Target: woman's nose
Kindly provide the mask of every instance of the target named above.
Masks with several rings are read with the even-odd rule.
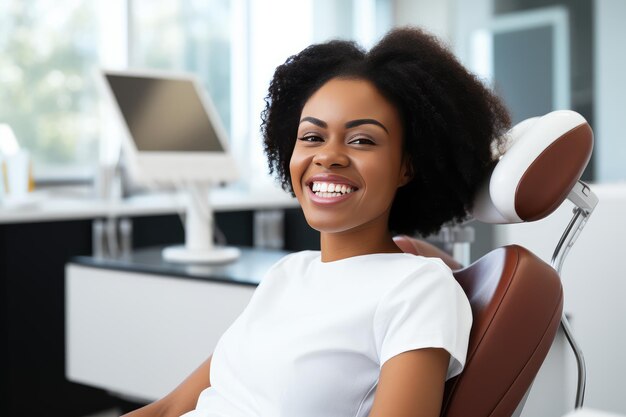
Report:
[[[349,159],[348,157],[339,146],[330,144],[328,144],[318,149],[312,161],[317,165],[326,168],[330,168],[334,167],[336,168],[345,167],[349,165]]]

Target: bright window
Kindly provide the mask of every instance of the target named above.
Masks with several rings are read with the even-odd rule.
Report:
[[[42,0],[33,0],[26,2],[18,0],[5,0],[0,7],[0,111],[0,122],[7,123],[12,127],[21,146],[32,153],[35,177],[62,178],[83,178],[91,176],[97,160],[100,122],[98,107],[98,97],[93,79],[94,72],[102,59],[99,46],[112,28],[104,28],[101,24],[107,17],[100,17],[102,2],[71,0],[58,0],[53,2]],[[109,11],[119,10],[115,1],[107,1]]]

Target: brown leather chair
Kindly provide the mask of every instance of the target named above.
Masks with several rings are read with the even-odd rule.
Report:
[[[394,240],[405,253],[442,258],[453,271],[455,277],[467,295],[472,308],[473,320],[465,367],[461,374],[447,381],[441,415],[447,417],[507,417],[513,414],[529,389],[551,346],[562,318],[563,304],[563,292],[558,271],[520,245],[511,245],[495,249],[472,264],[464,268],[447,253],[424,241],[405,236],[397,236]],[[475,216],[490,222],[502,223],[539,220],[550,214],[566,199],[578,180],[590,157],[594,135],[585,121],[558,113],[541,120],[533,119],[533,123],[524,122],[513,129],[516,149],[526,146],[520,138],[533,137],[532,129],[542,131],[547,126],[553,136],[543,144],[543,150],[527,159],[527,168],[512,180],[515,187],[512,197],[517,211],[512,216],[499,209],[495,214],[497,221],[483,212]],[[506,181],[512,181],[506,174],[506,158],[511,147],[500,161],[491,177],[504,174]],[[563,168],[554,165],[554,157],[560,157]],[[492,202],[477,203],[481,210]],[[482,198],[497,191],[491,188]],[[520,162],[513,159],[514,171]],[[554,123],[560,124],[561,128],[554,130]],[[503,165],[500,174],[495,172]],[[569,155],[565,161],[562,156]]]
[[[454,275],[466,293],[472,308],[473,320],[465,368],[459,376],[447,381],[441,416],[511,416],[533,381],[553,341],[561,319],[563,304],[563,294],[559,276],[554,269],[521,246],[511,245],[494,250],[466,268],[455,270]],[[427,243],[404,236],[395,237],[396,242],[405,252],[423,256],[440,257],[454,270],[459,264],[447,255],[441,256],[441,250]]]

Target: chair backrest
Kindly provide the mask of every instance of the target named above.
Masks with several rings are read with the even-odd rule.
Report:
[[[472,309],[473,321],[465,367],[460,375],[447,381],[441,415],[447,417],[510,417],[530,387],[554,340],[563,312],[563,292],[560,278],[556,270],[528,250],[518,245],[511,245],[495,249],[464,269],[449,255],[429,243],[406,236],[397,236],[394,240],[403,251],[418,255],[442,258],[453,271],[455,277],[467,295]],[[576,113],[560,111],[522,122],[510,131],[508,149],[498,163],[475,205],[474,217],[488,223],[510,223],[539,220],[550,214],[563,202],[583,171],[590,157],[593,140],[592,132],[584,119]],[[567,154],[566,160],[557,158]]]
[[[455,277],[467,294],[472,308],[474,322],[471,333],[466,366],[463,373],[446,387],[446,395],[442,410],[442,416],[511,416],[531,385],[552,344],[561,319],[563,306],[563,294],[560,278],[554,269],[521,246],[512,245],[495,250],[484,256],[471,266],[455,273]]]
[[[563,308],[563,295],[560,279],[555,270],[523,247],[516,245],[511,245],[493,250],[468,267],[454,271],[455,277],[467,295],[472,309],[473,322],[464,372],[447,382],[441,416],[511,416],[531,384],[548,352],[557,331]],[[394,239],[403,251],[418,255],[439,257],[439,249],[427,243],[405,236],[399,236]],[[456,262],[442,257],[446,263],[454,269]]]

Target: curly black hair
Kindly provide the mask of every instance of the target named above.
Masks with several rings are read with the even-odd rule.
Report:
[[[352,78],[368,80],[398,109],[404,129],[403,152],[410,157],[413,179],[398,190],[392,205],[388,228],[395,233],[427,236],[440,230],[443,225],[466,220],[478,188],[495,165],[493,149],[499,149],[501,137],[510,126],[510,117],[500,99],[475,76],[462,66],[448,49],[435,37],[418,28],[406,27],[392,30],[367,53],[354,42],[338,40],[312,45],[288,59],[277,68],[269,88],[261,126],[265,152],[269,161],[270,173],[276,173],[283,189],[293,194],[289,166],[295,144],[299,122],[304,104],[313,93],[329,80],[335,78]]]

